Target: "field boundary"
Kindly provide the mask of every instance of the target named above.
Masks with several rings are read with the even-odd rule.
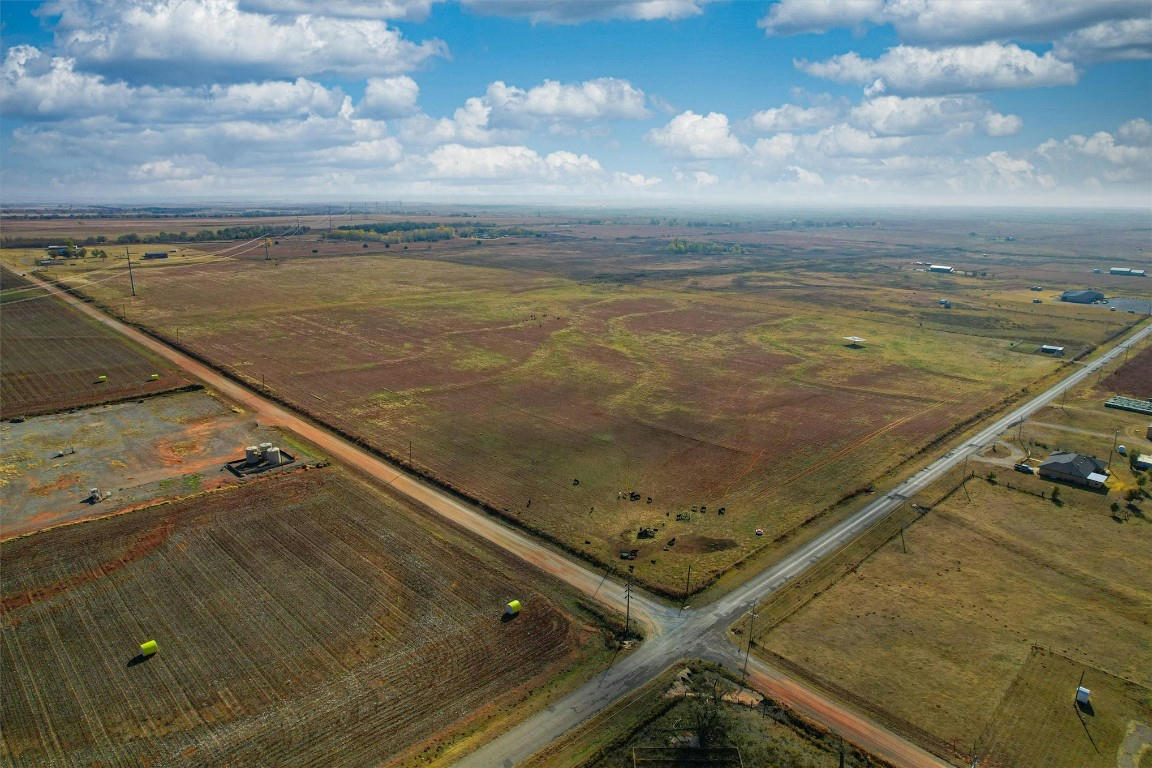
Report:
[[[194,383],[157,391],[106,399],[96,402],[88,402],[77,405],[55,408],[34,409],[5,416],[3,420],[10,420],[16,418],[25,419],[35,417],[82,411],[98,407],[118,404],[189,392],[203,391],[206,387],[202,384]]]

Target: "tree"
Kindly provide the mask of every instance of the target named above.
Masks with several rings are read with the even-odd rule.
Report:
[[[701,692],[691,703],[689,715],[693,730],[697,737],[700,747],[708,747],[718,742],[726,733],[728,724],[722,703],[723,692],[718,681],[713,681],[709,689]]]

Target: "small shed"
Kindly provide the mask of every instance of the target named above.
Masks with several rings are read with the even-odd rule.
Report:
[[[505,608],[504,615],[508,617],[512,617],[518,615],[521,610],[521,602],[518,600],[512,600],[506,604]]]
[[[1040,347],[1040,351],[1046,354],[1050,354],[1056,356],[1063,356],[1065,349],[1063,346],[1049,345],[1045,344]]]
[[[1090,690],[1082,686],[1079,686],[1076,691],[1075,701],[1078,704],[1086,705],[1090,703]]]
[[[169,258],[169,253],[165,251],[144,252],[143,259],[165,259]]]
[[[1152,469],[1152,454],[1141,454],[1134,458],[1133,463],[1136,469],[1143,470]]]
[[[954,266],[933,264],[928,267],[928,271],[939,273],[954,274],[955,270]]]

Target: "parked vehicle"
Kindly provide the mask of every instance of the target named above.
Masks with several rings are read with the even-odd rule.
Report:
[[[1035,472],[1034,468],[1030,465],[1025,463],[1018,463],[1014,465],[1015,471],[1027,474],[1034,474]]]

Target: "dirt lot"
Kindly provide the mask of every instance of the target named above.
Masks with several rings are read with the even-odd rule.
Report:
[[[1126,364],[1102,382],[1102,387],[1116,394],[1132,397],[1152,399],[1152,346],[1149,346],[1131,358]]]
[[[3,348],[3,365],[0,374],[0,418],[51,412],[88,404],[154,393],[187,385],[190,381],[169,365],[124,340],[53,298],[44,298],[45,292],[5,269],[0,269],[0,312],[4,313],[0,326],[0,344]],[[157,380],[150,379],[153,373],[160,374]],[[97,379],[102,375],[108,378],[102,382]]]
[[[901,230],[886,241],[875,229],[836,231],[805,241],[803,232],[741,230],[743,252],[703,256],[670,252],[660,228],[647,223],[609,237],[602,225],[554,229],[546,238],[443,242],[430,251],[381,251],[348,243],[350,255],[276,260],[227,259],[186,269],[157,265],[142,276],[129,316],[244,379],[493,506],[523,524],[599,561],[617,563],[620,551],[636,549],[639,579],[678,593],[690,562],[697,584],[706,584],[740,559],[764,550],[853,491],[866,487],[952,426],[1059,369],[1060,361],[1020,351],[1054,339],[1083,350],[1119,332],[1131,318],[1095,308],[1008,302],[1005,293],[1026,291],[1026,255],[1004,256],[1020,263],[1008,277],[971,266],[970,274],[941,276],[914,270],[910,257],[940,249]],[[72,268],[70,280],[117,312],[126,286]],[[843,346],[848,333],[870,339],[863,350]],[[710,236],[699,230],[690,239],[734,239],[729,229]],[[941,310],[938,297],[951,296],[954,310]]]
[[[292,473],[111,518],[63,527],[3,543],[3,679],[3,762],[14,765],[299,765],[360,766],[400,761],[417,764],[439,755],[453,737],[504,715],[519,702],[606,651],[601,630],[572,616],[578,603],[526,565],[491,550],[332,468]],[[514,597],[525,604],[519,618],[502,623],[502,606]],[[156,638],[160,652],[147,660],[136,659],[137,643]]]
[[[21,423],[0,423],[0,498],[3,508],[0,538],[8,538],[64,522],[107,514],[158,499],[179,497],[238,481],[237,476],[225,470],[225,463],[244,456],[244,447],[267,441],[282,446],[295,460],[283,469],[297,468],[313,459],[298,445],[284,443],[282,434],[260,426],[204,392],[186,392],[91,408],[75,412],[32,417]],[[85,501],[94,486],[107,496],[96,505]]]

